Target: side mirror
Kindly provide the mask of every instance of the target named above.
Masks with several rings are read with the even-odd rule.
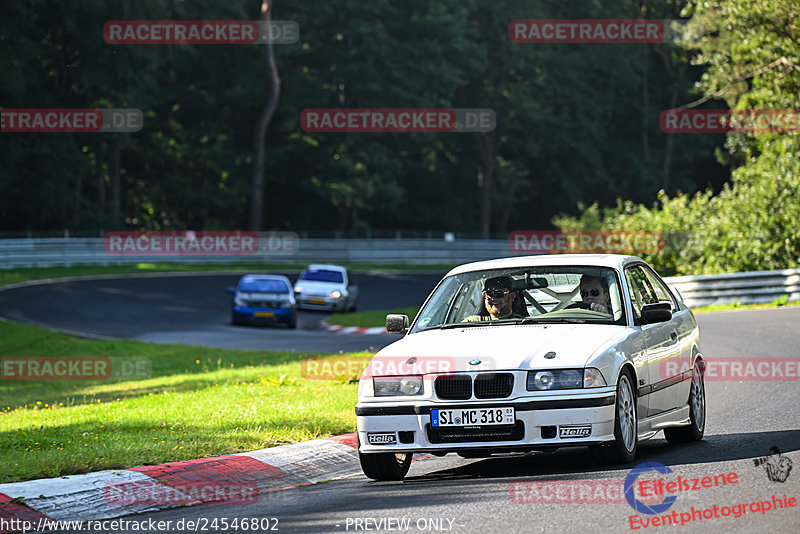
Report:
[[[642,308],[641,324],[649,324],[669,321],[672,317],[672,305],[667,302],[658,302],[660,303],[649,304],[645,304]]]
[[[394,333],[403,334],[407,333],[409,326],[409,320],[407,315],[395,314],[390,314],[386,316],[385,329],[386,327],[387,332]]]
[[[226,291],[229,294],[235,294],[236,292],[236,291],[234,287],[228,287]]]

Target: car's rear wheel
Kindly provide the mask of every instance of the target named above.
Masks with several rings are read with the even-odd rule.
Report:
[[[703,438],[705,425],[705,393],[703,377],[703,365],[701,361],[697,361],[693,367],[689,401],[690,424],[686,426],[664,429],[665,439],[671,443],[682,443],[701,440]]]
[[[359,457],[362,470],[367,477],[379,481],[398,481],[403,479],[409,470],[412,458],[412,453],[380,453],[366,454],[359,452]]]
[[[620,374],[617,387],[615,409],[614,439],[613,443],[591,446],[590,450],[595,458],[605,463],[629,463],[635,458],[638,446],[638,426],[636,397],[632,386],[633,382],[629,371],[625,369]]]

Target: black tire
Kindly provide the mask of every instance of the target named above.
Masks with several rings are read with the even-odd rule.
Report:
[[[698,360],[693,367],[692,376],[692,381],[688,403],[690,416],[690,424],[685,426],[664,429],[664,434],[667,441],[672,444],[683,443],[703,440],[706,416],[705,404],[705,392],[703,376],[703,362]]]
[[[231,325],[236,326],[238,326],[240,324],[236,319],[236,318],[232,316],[231,319]]]
[[[382,453],[364,454],[359,452],[359,457],[362,470],[367,477],[379,481],[398,481],[403,479],[409,470],[412,458],[412,453]]]
[[[297,320],[296,316],[293,316],[289,322],[287,323],[287,327],[290,329],[296,329],[297,325]]]
[[[629,371],[625,369],[620,374],[618,381],[615,404],[614,443],[589,446],[590,451],[595,459],[605,463],[629,463],[634,460],[638,447],[638,417],[637,410],[638,406],[636,394],[633,386],[634,382]]]

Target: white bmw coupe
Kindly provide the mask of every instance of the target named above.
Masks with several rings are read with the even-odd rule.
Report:
[[[639,442],[663,431],[668,442],[696,441],[703,438],[705,423],[704,361],[699,348],[699,330],[692,312],[651,267],[638,257],[617,255],[558,255],[509,258],[468,264],[452,269],[431,293],[411,326],[406,315],[387,315],[386,329],[405,336],[377,353],[362,374],[356,411],[360,462],[366,477],[378,480],[400,480],[407,474],[413,453],[443,455],[453,452],[469,458],[501,453],[551,450],[568,446],[588,446],[601,462],[632,462]]]

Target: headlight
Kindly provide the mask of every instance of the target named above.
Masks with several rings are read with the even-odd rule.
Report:
[[[551,370],[529,371],[527,378],[527,389],[530,391],[583,388],[583,375],[582,370],[574,369],[555,369]]]
[[[302,287],[295,287],[294,289],[294,293],[297,294],[301,294],[303,291]]]
[[[336,299],[340,298],[342,295],[341,291],[335,290],[330,293],[330,297]]]
[[[551,370],[529,371],[527,378],[527,389],[531,391],[581,388],[602,387],[607,385],[606,381],[598,369],[592,368],[584,369],[557,369]]]
[[[374,386],[375,396],[421,395],[423,391],[423,380],[421,375],[416,375],[412,376],[392,377],[374,377]]]
[[[237,295],[234,299],[234,304],[237,306],[246,306],[246,304],[244,300],[243,300],[238,296]]]

